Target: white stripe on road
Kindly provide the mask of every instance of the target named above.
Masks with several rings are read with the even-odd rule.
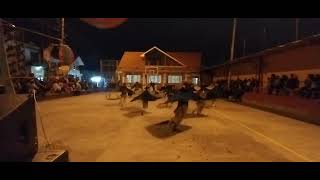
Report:
[[[255,130],[240,122],[236,121],[224,114],[214,109],[212,110],[215,112],[219,115],[225,119],[227,119],[242,127],[243,127],[259,136],[260,136],[279,146],[288,151],[294,154],[299,157],[305,161],[310,162],[312,162],[312,160],[303,155],[300,154],[286,146],[271,138],[267,136],[266,136],[259,132]]]

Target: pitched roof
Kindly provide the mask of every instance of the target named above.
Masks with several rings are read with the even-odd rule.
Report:
[[[167,56],[171,58],[179,64],[184,66],[186,64],[184,64],[178,60],[174,57],[173,57],[169,54],[165,52],[158,48],[158,47],[155,46],[151,48],[147,51],[142,54],[141,57],[143,57],[149,52],[155,49]]]
[[[182,63],[188,68],[190,68],[197,71],[200,71],[201,61],[202,57],[202,53],[198,52],[167,52],[168,54],[177,59]]]
[[[81,58],[78,56],[72,64],[73,65],[80,66],[84,66],[84,64]]]
[[[119,64],[118,69],[124,71],[144,71],[145,69],[145,63],[142,57],[141,56],[146,52],[130,52],[126,51],[123,55]],[[187,69],[191,71],[200,71],[202,53],[198,52],[164,52],[179,62],[185,65],[185,67],[181,67]]]
[[[131,70],[144,71],[144,68],[145,64],[143,60],[140,56],[143,52],[125,52],[122,57],[119,64],[118,68],[121,70]]]

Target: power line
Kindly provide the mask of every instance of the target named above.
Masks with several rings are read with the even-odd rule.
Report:
[[[0,19],[2,21],[6,23],[7,24],[2,24],[8,26],[15,29],[23,31],[28,32],[39,35],[40,36],[41,36],[52,39],[59,41],[61,41],[61,39],[59,38],[54,37],[43,33],[39,32],[29,29],[21,27],[16,26],[13,24],[9,22],[2,19]]]

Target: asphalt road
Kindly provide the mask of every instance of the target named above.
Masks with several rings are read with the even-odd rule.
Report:
[[[66,148],[69,152],[70,161],[92,162],[96,161],[139,162],[153,161],[160,162],[170,162],[175,161],[180,162],[201,161],[214,162],[240,162],[305,161],[320,161],[320,155],[320,126],[315,125],[267,112],[220,100],[216,101],[216,107],[203,109],[206,116],[196,117],[189,114],[183,122],[179,133],[172,133],[167,130],[165,121],[171,119],[176,103],[171,108],[157,107],[159,103],[164,102],[164,98],[150,103],[146,112],[141,116],[142,103],[138,101],[126,104],[125,109],[120,109],[118,100],[107,100],[104,93],[96,93],[89,95],[57,99],[39,102],[39,108],[44,127],[49,140],[56,148]],[[41,150],[43,150],[44,140],[39,118],[38,119],[38,131]],[[189,113],[195,108],[194,102],[190,102]]]

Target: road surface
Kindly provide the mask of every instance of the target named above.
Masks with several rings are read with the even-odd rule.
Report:
[[[118,104],[119,100],[107,100],[104,93],[96,93],[94,94],[64,98],[39,102],[39,110],[46,133],[50,142],[58,148],[66,148],[69,152],[70,161],[80,162],[106,162],[147,162],[151,161],[162,162],[203,162],[243,162],[304,161],[320,161],[320,126],[307,123],[286,117],[263,111],[221,100],[216,101],[216,107],[204,109],[204,117],[195,117],[190,114],[182,123],[181,132],[177,133],[169,133],[163,123],[172,117],[176,103],[171,108],[157,107],[164,99],[149,103],[149,108],[142,116],[140,112],[142,105],[140,101],[129,103],[121,111]],[[38,131],[40,144],[44,145],[44,138],[38,117]],[[192,101],[189,106],[189,113],[196,107]]]

